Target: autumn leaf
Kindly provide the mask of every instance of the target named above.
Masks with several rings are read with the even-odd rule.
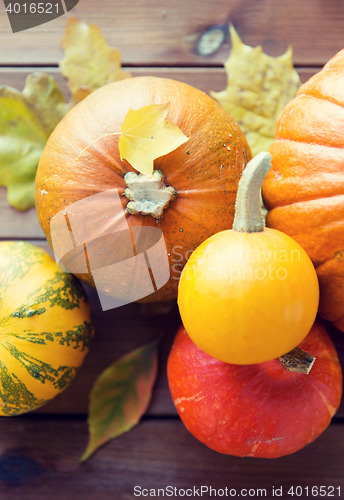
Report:
[[[112,82],[130,77],[130,73],[122,71],[121,66],[121,55],[119,50],[110,47],[107,43],[99,27],[94,24],[87,25],[86,23],[79,21],[75,16],[68,19],[62,45],[66,56],[60,62],[60,68],[63,75],[67,78],[70,91],[72,95],[72,100],[76,103],[80,101],[93,91],[104,85]]]
[[[158,341],[156,340],[149,344],[133,351],[121,358],[105,370],[99,377],[95,383],[90,394],[89,416],[88,420],[90,436],[88,445],[80,461],[85,461],[91,454],[103,444],[129,430],[136,425],[146,410],[150,401],[153,387],[157,372],[157,349]]]
[[[122,126],[122,131],[119,142],[119,148],[121,160],[125,159],[138,171],[147,176],[152,176],[154,159],[167,154],[174,150],[188,140],[178,126],[169,121],[165,120],[170,103],[148,105],[137,110],[129,109]]]
[[[221,92],[210,92],[226,111],[231,114],[240,126],[246,137],[251,148],[253,157],[261,151],[266,151],[274,139],[277,122],[284,107],[294,97],[301,83],[297,71],[293,68],[292,57],[292,50],[290,46],[283,56],[275,58],[263,53],[261,45],[253,48],[243,43],[232,25],[230,31],[232,46],[230,55],[225,64],[228,79],[226,89]]]
[[[9,204],[19,210],[25,210],[34,205],[34,181],[39,160],[47,139],[57,124],[67,111],[68,107],[64,100],[62,92],[53,77],[42,73],[33,73],[27,77],[23,93],[8,86],[0,86],[0,186],[7,186],[7,199]]]
[[[81,151],[76,159],[76,162],[86,150],[99,140],[106,136],[120,135],[119,142],[119,151],[121,160],[125,159],[140,173],[150,177],[153,175],[154,167],[154,159],[158,158],[171,152],[189,139],[173,122],[165,120],[170,103],[148,105],[137,110],[130,108],[125,117],[122,126],[121,133],[115,133],[109,132],[97,138],[89,144]]]

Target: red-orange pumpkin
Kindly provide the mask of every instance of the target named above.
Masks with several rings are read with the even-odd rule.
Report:
[[[226,364],[204,353],[192,341],[183,327],[179,329],[168,359],[168,377],[171,394],[180,417],[187,428],[196,438],[209,447],[221,453],[239,456],[274,458],[296,452],[317,438],[329,424],[340,403],[342,388],[342,374],[336,351],[323,325],[316,322],[309,334],[299,347],[316,358],[312,368],[308,375],[286,370],[278,359],[259,364],[245,365]]]
[[[55,215],[77,201],[114,188],[118,189],[129,228],[147,226],[160,228],[165,240],[171,272],[170,278],[164,286],[148,296],[147,300],[169,299],[176,296],[180,273],[190,253],[204,240],[213,234],[232,226],[237,185],[242,172],[251,155],[248,145],[238,125],[216,102],[204,93],[186,84],[171,80],[151,77],[139,77],[110,84],[93,93],[69,112],[54,130],[41,157],[36,179],[36,204],[40,223],[48,240],[51,245],[50,222]],[[146,105],[170,102],[167,119],[177,125],[191,139],[171,153],[155,161],[154,168],[162,171],[165,185],[174,187],[177,195],[165,208],[161,217],[156,219],[149,215],[130,214],[127,209],[128,200],[124,194],[126,187],[124,175],[134,169],[125,161],[121,162],[118,147],[119,135],[101,138],[85,151],[76,163],[76,158],[85,147],[101,136],[112,132],[119,134],[124,119],[129,109],[138,109]],[[104,232],[100,224],[91,222],[88,231],[90,237],[101,239]],[[95,284],[90,272],[74,273],[90,286]],[[110,217],[106,222],[105,231],[116,230],[118,219]]]
[[[318,73],[299,89],[298,95],[285,108],[280,118],[277,128],[276,138],[269,150],[272,156],[272,170],[268,173],[263,186],[264,201],[269,211],[267,218],[267,225],[285,232],[297,241],[307,252],[316,268],[320,286],[320,301],[319,312],[322,317],[335,323],[337,327],[344,330],[344,50],[342,50]]]

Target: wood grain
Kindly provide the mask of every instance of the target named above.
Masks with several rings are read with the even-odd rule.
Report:
[[[122,53],[122,58],[125,65],[211,66],[220,64],[227,58],[229,51],[228,41],[214,55],[203,57],[197,53],[197,44],[200,37],[204,32],[215,26],[226,26],[232,22],[246,44],[254,46],[261,44],[267,53],[274,56],[281,55],[289,45],[293,45],[295,65],[321,66],[337,52],[343,48],[344,3],[340,0],[315,1],[311,0],[259,0],[217,0],[215,4],[208,0],[144,0],[130,0],[126,2],[114,2],[110,0],[99,0],[96,8],[93,0],[80,0],[79,4],[68,14],[50,22],[29,30],[13,34],[4,7],[0,11],[0,65],[46,65],[57,64],[63,55],[60,43],[64,33],[67,17],[73,15],[87,23],[96,23],[102,30],[109,44],[120,49]]]
[[[0,417],[0,500],[127,500],[136,498],[133,488],[138,485],[144,488],[164,488],[170,485],[177,488],[208,487],[234,489],[243,497],[242,487],[248,490],[266,489],[266,498],[272,498],[272,488],[283,488],[283,498],[294,498],[286,494],[291,486],[301,486],[304,500],[309,499],[312,486],[332,486],[344,490],[343,462],[344,448],[344,407],[343,403],[329,428],[313,443],[293,455],[274,460],[229,457],[213,452],[191,436],[178,418],[169,393],[166,372],[167,356],[180,320],[176,303],[166,314],[153,314],[145,305],[133,304],[103,313],[95,291],[85,286],[92,305],[92,314],[96,335],[84,364],[72,385],[49,404],[26,416],[13,418]],[[85,22],[98,24],[109,44],[121,49],[123,65],[135,76],[152,75],[184,81],[206,92],[222,90],[226,84],[226,75],[222,66],[231,51],[228,37],[218,51],[205,58],[197,52],[198,42],[205,32],[217,25],[224,29],[232,22],[245,43],[254,46],[261,43],[267,53],[274,56],[282,54],[290,44],[293,48],[294,60],[303,83],[338,51],[343,48],[344,1],[340,0],[288,0],[218,0],[214,3],[208,0],[130,0],[124,2],[81,0],[71,13],[54,21],[26,31],[13,34],[3,6],[0,11],[0,83],[22,90],[28,73],[38,70],[54,75],[68,98],[67,84],[56,67],[63,54],[60,44],[68,17],[75,15]],[[163,336],[160,345],[159,373],[148,415],[132,430],[104,446],[84,465],[77,462],[86,447],[88,437],[86,418],[89,391],[100,372],[123,354],[145,343],[162,332]],[[27,239],[48,249],[34,209],[21,213],[10,208],[5,200],[6,190],[0,187],[0,239]],[[331,333],[344,367],[344,337],[332,327]],[[203,498],[214,498],[204,493]],[[339,497],[337,488],[333,497]]]
[[[170,397],[165,370],[168,353],[175,333],[180,323],[178,312],[176,306],[170,315],[151,318],[141,315],[142,306],[135,304],[120,309],[103,312],[95,291],[87,287],[87,292],[90,296],[96,333],[91,351],[75,381],[69,388],[47,405],[38,410],[38,413],[71,414],[87,414],[87,409],[89,392],[94,382],[103,369],[113,362],[120,356],[149,340],[160,332],[164,332],[165,336],[161,346],[161,356],[159,374],[152,402],[148,411],[148,415],[176,415],[176,411]],[[39,225],[34,207],[26,212],[19,212],[8,206],[6,199],[6,188],[0,188],[0,239],[36,239],[35,243],[43,246],[46,250],[50,250]],[[131,72],[136,76],[151,75],[172,78],[186,82],[205,91],[211,89],[220,90],[226,85],[226,76],[223,68],[163,68],[136,68]],[[22,90],[26,77],[35,68],[16,69],[4,67],[0,73],[0,82]],[[64,91],[68,95],[66,83],[57,68],[42,68],[42,70],[55,76]],[[304,82],[317,70],[304,68],[299,71]]]
[[[210,90],[219,91],[225,88],[227,78],[224,68],[145,68],[129,68],[133,76],[154,76],[164,78],[170,78],[187,83],[205,92],[209,93]],[[45,238],[39,225],[34,208],[25,212],[20,212],[15,210],[9,206],[6,200],[6,189],[0,186],[0,238]],[[27,76],[32,72],[37,71],[37,68],[0,68],[0,85],[9,85],[20,91],[23,90]],[[58,83],[61,87],[67,100],[69,99],[69,94],[66,81],[61,74],[58,68],[43,67],[38,70],[49,74],[55,77]],[[298,71],[302,82],[306,81],[317,72],[318,68],[300,68]]]
[[[176,302],[175,302],[171,313],[152,316],[144,313],[146,306],[142,304],[132,304],[107,311],[102,311],[96,291],[89,287],[85,287],[91,303],[93,324],[95,329],[95,336],[91,344],[90,350],[81,369],[76,378],[68,388],[46,405],[38,409],[35,413],[48,414],[87,414],[89,393],[94,383],[101,372],[123,355],[161,335],[162,339],[160,343],[158,373],[151,403],[147,411],[147,415],[173,416],[177,414],[169,392],[166,371],[167,358],[176,332],[181,323]]]
[[[216,453],[197,441],[178,420],[144,420],[136,428],[105,445],[85,463],[80,465],[78,461],[87,443],[87,427],[84,419],[35,419],[27,417],[12,419],[2,419],[0,430],[0,500],[69,500],[73,499],[92,500],[125,500],[134,499],[134,486],[151,489],[165,488],[169,486],[179,489],[205,486],[220,489],[231,489],[244,496],[240,489],[255,490],[257,497],[272,498],[272,488],[283,488],[283,498],[288,498],[287,491],[292,486],[304,487],[304,495],[300,498],[307,498],[305,488],[315,486],[330,486],[344,488],[344,477],[342,473],[344,426],[331,426],[317,440],[295,454],[273,460],[232,457]],[[257,492],[258,489],[266,489],[266,495]],[[203,493],[203,498],[210,499],[210,494]],[[338,499],[338,489],[334,495]]]
[[[207,93],[211,90],[220,91],[225,88],[227,79],[225,71],[223,67],[215,68],[211,67],[203,68],[187,68],[149,67],[145,68],[141,67],[124,67],[124,71],[130,71],[133,77],[144,76],[153,76],[163,78],[170,78],[187,83]],[[0,69],[0,85],[9,85],[21,91],[24,89],[25,80],[30,73],[39,71],[53,76],[61,87],[67,99],[69,98],[69,93],[67,87],[66,81],[60,72],[59,68],[47,67],[35,68],[37,67],[16,68],[4,67]],[[320,69],[316,67],[308,68],[297,68],[301,81],[305,82]]]
[[[0,186],[0,238],[13,239],[39,238],[46,239],[39,224],[37,217],[36,209],[32,208],[26,211],[18,211],[9,206],[6,199],[6,188]]]
[[[152,400],[146,414],[152,416],[176,416],[177,412],[173,404],[169,391],[166,370],[167,359],[175,335],[181,323],[176,301],[172,301],[167,305],[170,310],[161,314],[152,311],[158,307],[135,303],[116,309],[102,311],[96,291],[90,287],[84,286],[86,292],[91,303],[92,319],[95,330],[95,336],[91,344],[90,352],[86,357],[85,361],[74,381],[70,386],[46,405],[32,413],[39,414],[86,415],[88,410],[88,399],[90,391],[99,374],[121,356],[161,335],[162,337],[159,350],[159,366],[157,380],[154,388]],[[343,335],[332,326],[328,325],[329,332],[336,346],[343,366],[344,366],[344,342]],[[29,241],[38,246],[53,254],[46,241]],[[335,419],[344,417],[344,401],[336,414]]]
[[[95,336],[92,342],[90,351],[78,375],[71,385],[63,392],[46,405],[37,410],[36,413],[47,414],[87,414],[88,402],[88,396],[94,382],[101,372],[121,356],[158,336],[163,335],[160,345],[158,377],[154,389],[151,403],[146,414],[152,416],[172,416],[177,414],[169,391],[166,370],[167,360],[173,340],[181,322],[176,301],[169,313],[153,315],[144,314],[145,305],[134,304],[103,312],[95,291],[89,287],[85,287],[90,298],[92,309],[92,319],[95,330]],[[344,371],[344,343],[343,334],[328,324],[328,330],[337,349]],[[343,400],[334,419],[344,418],[344,402]]]

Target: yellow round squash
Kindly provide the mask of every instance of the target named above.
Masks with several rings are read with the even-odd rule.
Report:
[[[82,287],[72,275],[59,270],[53,258],[44,250],[24,242],[0,242],[0,415],[10,416],[24,413],[42,406],[67,387],[76,374],[86,355],[93,332],[90,316],[90,308]]]

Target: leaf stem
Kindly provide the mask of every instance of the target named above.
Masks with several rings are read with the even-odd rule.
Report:
[[[79,159],[86,150],[99,140],[104,137],[108,136],[117,135],[121,135],[121,132],[117,133],[108,133],[101,136],[96,139],[83,149],[76,159],[75,161],[78,161]]]

